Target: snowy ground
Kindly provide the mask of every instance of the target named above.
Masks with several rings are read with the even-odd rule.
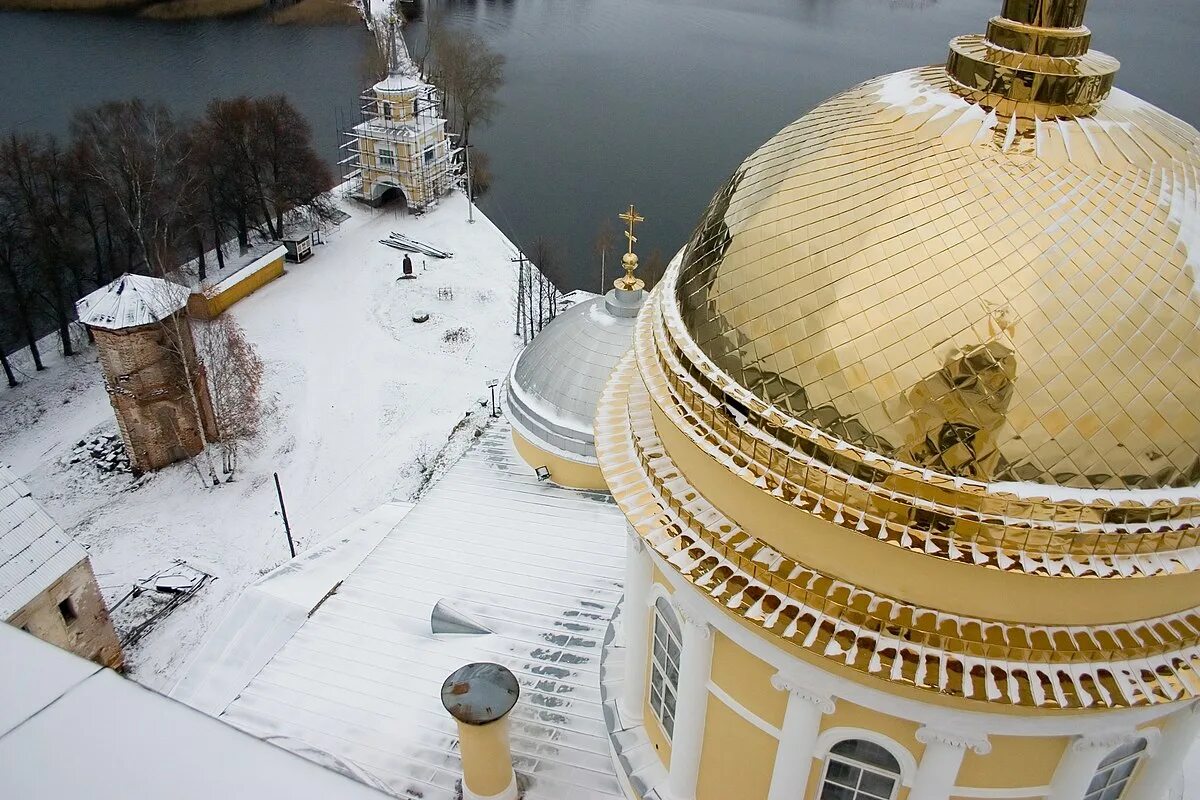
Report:
[[[155,689],[168,689],[229,600],[250,582],[289,556],[270,473],[279,471],[292,525],[301,551],[387,500],[408,500],[428,476],[422,470],[457,430],[449,449],[462,449],[487,418],[488,380],[503,376],[519,344],[512,329],[513,247],[481,214],[468,226],[465,198],[456,193],[423,218],[347,205],[351,215],[304,264],[289,264],[287,274],[230,309],[264,359],[269,410],[260,438],[248,448],[234,483],[205,489],[193,467],[180,463],[135,483],[130,475],[101,473],[91,462],[67,463],[79,440],[117,431],[92,348],[68,360],[48,351],[46,373],[33,374],[17,389],[0,388],[0,461],[10,463],[56,520],[88,548],[101,585],[110,603],[126,594],[132,584],[181,559],[216,576],[193,599],[176,610],[126,654],[132,677]],[[376,243],[394,230],[456,254],[447,261],[414,257],[418,279],[398,281],[403,253]],[[430,313],[424,325],[410,321],[415,311]],[[468,411],[475,418],[459,426]]]

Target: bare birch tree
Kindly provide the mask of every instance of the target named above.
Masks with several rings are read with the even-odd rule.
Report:
[[[216,487],[220,482],[208,447],[210,443],[205,424],[205,407],[211,407],[211,398],[205,396],[204,365],[199,361],[192,329],[187,316],[186,308],[187,288],[165,280],[157,296],[149,299],[161,334],[159,345],[166,351],[172,367],[176,368],[182,376],[182,385],[178,387],[186,397],[201,445],[200,457],[203,468],[196,466],[202,480],[206,480]]]
[[[242,445],[257,434],[262,414],[262,401],[261,397],[263,366],[261,359],[239,325],[229,315],[223,315],[197,329],[197,348],[206,369],[208,385],[218,432],[218,439],[222,455],[222,470],[231,480],[238,464],[238,458]]]

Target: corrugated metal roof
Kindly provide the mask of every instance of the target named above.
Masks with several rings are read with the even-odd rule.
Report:
[[[520,683],[520,700],[510,716],[516,770],[527,781],[526,800],[605,800],[623,797],[610,758],[599,687],[600,655],[606,628],[621,591],[626,522],[607,494],[573,491],[538,482],[513,449],[507,423],[493,426],[399,524],[391,530],[264,666],[250,660],[242,689],[226,705],[222,718],[253,734],[280,742],[302,754],[322,753],[359,769],[400,797],[451,800],[461,772],[455,723],[440,701],[441,684],[452,671],[471,661],[492,661],[511,669]],[[493,630],[494,634],[434,636],[429,615],[442,598]],[[226,647],[219,664],[197,665],[194,669],[228,668],[246,659]]]
[[[186,305],[189,292],[184,286],[165,280],[132,273],[128,273],[77,301],[76,306],[80,322],[90,327],[117,330],[151,324],[166,318]]]
[[[0,619],[7,620],[74,566],[87,558],[86,551],[60,528],[32,498],[28,488],[9,467],[0,464]]]

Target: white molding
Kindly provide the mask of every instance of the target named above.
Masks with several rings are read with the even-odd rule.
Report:
[[[832,747],[839,742],[854,739],[869,741],[882,747],[892,754],[900,764],[901,776],[900,784],[911,788],[917,769],[917,761],[909,750],[893,739],[876,731],[853,727],[835,727],[823,730],[816,741],[813,758],[824,762]]]
[[[920,743],[928,745],[934,742],[939,742],[958,749],[965,750],[969,748],[979,755],[987,755],[992,749],[991,743],[986,736],[981,736],[927,726],[923,726],[917,730],[915,737]]]
[[[708,689],[711,694],[746,721],[778,740],[782,735],[781,729],[774,726],[751,711],[732,697],[714,682],[710,680],[708,684]]]
[[[767,635],[748,630],[719,607],[717,603],[687,581],[651,547],[646,549],[657,570],[673,591],[668,597],[695,597],[709,625],[743,649],[814,690],[848,701],[874,712],[904,719],[935,728],[959,731],[982,737],[990,735],[1021,736],[1076,736],[1095,729],[1100,718],[1109,725],[1135,728],[1179,710],[1168,704],[1132,709],[1117,709],[1079,713],[1062,712],[1033,715],[1018,715],[956,709],[904,697],[839,676],[790,654],[768,641]]]
[[[1022,800],[1026,798],[1045,798],[1050,794],[1051,788],[1048,784],[1044,786],[1011,788],[1000,789],[987,788],[954,787],[951,793],[953,797],[971,798],[982,800]]]
[[[508,786],[500,792],[496,794],[484,796],[471,791],[468,787],[464,778],[461,785],[463,800],[518,800],[519,794],[519,788],[517,782],[515,773],[514,772]]]
[[[815,706],[825,715],[834,714],[836,707],[834,698],[822,692],[812,690],[794,677],[782,672],[776,672],[770,679],[772,687],[779,691],[787,692],[790,696],[794,696],[799,700],[807,702]]]

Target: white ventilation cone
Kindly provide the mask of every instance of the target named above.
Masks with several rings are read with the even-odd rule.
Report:
[[[431,613],[431,629],[433,634],[475,635],[490,634],[494,632],[482,623],[454,608],[447,600],[443,599],[437,602]]]

